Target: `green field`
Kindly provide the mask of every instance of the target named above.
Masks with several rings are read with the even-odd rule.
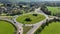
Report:
[[[15,28],[12,26],[13,25],[8,22],[4,21],[0,21],[0,34],[14,34]]]
[[[60,12],[60,7],[53,7],[47,6],[48,10],[52,12],[51,13],[52,15],[57,13]]]
[[[39,33],[42,34],[60,34],[60,22],[52,22],[52,23],[45,27],[42,31],[42,32]]]
[[[33,16],[33,14],[27,14],[25,15],[19,16],[16,20],[21,23],[26,24],[33,24],[38,22],[46,18],[44,17],[46,16],[39,14],[36,15],[38,16]],[[30,18],[32,20],[29,22],[25,21],[26,18]]]

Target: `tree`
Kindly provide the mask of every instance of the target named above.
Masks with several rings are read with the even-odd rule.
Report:
[[[41,10],[46,14],[51,15],[51,12],[47,10],[49,9],[44,5],[42,5],[40,10]]]
[[[41,8],[40,10],[44,11],[47,7],[43,4],[42,3]]]
[[[20,8],[24,7],[22,6],[24,5],[19,5]]]
[[[27,22],[32,20],[30,18],[26,18],[25,21],[27,21]]]
[[[15,15],[16,13],[16,15],[21,13],[19,9],[14,10],[13,8],[12,13],[12,15]]]
[[[59,12],[55,15],[58,17],[60,17],[60,12]]]
[[[33,16],[38,16],[38,14],[33,14]]]

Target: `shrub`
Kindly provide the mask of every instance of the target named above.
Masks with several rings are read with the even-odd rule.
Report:
[[[30,18],[26,18],[25,21],[31,21],[31,19]]]
[[[37,14],[33,14],[33,16],[37,16]]]

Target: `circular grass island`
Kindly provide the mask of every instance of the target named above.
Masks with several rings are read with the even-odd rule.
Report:
[[[20,15],[17,19],[16,17],[16,21],[21,23],[24,24],[33,24],[41,21],[46,18],[44,17],[46,16],[39,14],[26,14],[21,16]]]
[[[0,20],[0,34],[14,34],[14,33],[16,29],[15,28],[11,23],[10,25],[10,22],[2,20]]]

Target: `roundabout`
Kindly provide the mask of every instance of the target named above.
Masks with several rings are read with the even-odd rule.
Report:
[[[43,20],[44,18],[45,20],[45,16],[40,14],[24,14],[26,15],[22,15],[16,18],[16,21],[23,24],[34,24]]]
[[[16,30],[15,30],[15,27],[13,25],[17,26],[17,29],[19,29],[17,30],[17,34],[33,34],[43,23],[46,23],[47,19],[49,19],[48,15],[45,14],[45,13],[42,12],[42,11],[40,11],[40,9],[38,9],[35,11],[35,13],[27,13],[27,14],[22,14],[22,15],[15,15],[15,16],[13,16],[13,18],[10,19],[8,19],[9,20],[5,19],[5,20],[10,21],[8,22],[10,24],[11,21],[13,23],[13,25],[11,24],[11,26],[8,25],[6,24],[6,25],[5,24],[0,25],[1,28],[1,33],[4,34],[6,33],[6,34],[14,34],[14,33],[16,34],[15,32]],[[8,33],[6,33],[6,31],[5,31],[5,33],[2,33],[4,31],[4,29],[6,30],[7,29],[7,31]],[[39,31],[39,33],[38,34],[43,34],[42,32],[44,32],[44,30],[42,32]],[[5,27],[1,27],[5,25],[5,26],[10,26],[6,28]],[[56,22],[57,25],[59,25],[60,22]],[[47,29],[49,26],[46,26]],[[52,27],[55,26],[55,25],[52,26]],[[11,32],[10,32],[10,29],[11,29]],[[39,13],[39,11],[41,12]],[[3,23],[5,23],[5,21]],[[59,33],[59,30],[58,33]],[[54,24],[54,22],[53,23]],[[31,28],[31,27],[33,27]],[[30,30],[28,31],[28,30]],[[39,11],[38,11],[39,10]],[[1,22],[2,23],[2,22]],[[57,23],[58,23],[58,24]],[[11,28],[10,28],[11,27]],[[57,27],[58,28],[58,27]],[[60,27],[59,27],[60,28]],[[4,29],[3,29],[4,28]],[[26,28],[26,29],[25,28]],[[48,31],[49,31],[49,30]],[[38,32],[38,31],[37,31]],[[44,34],[45,34],[45,33]],[[47,34],[47,33],[46,34]]]
[[[4,20],[0,20],[0,34],[12,34],[16,33],[16,29],[17,30],[15,26],[9,22]]]

